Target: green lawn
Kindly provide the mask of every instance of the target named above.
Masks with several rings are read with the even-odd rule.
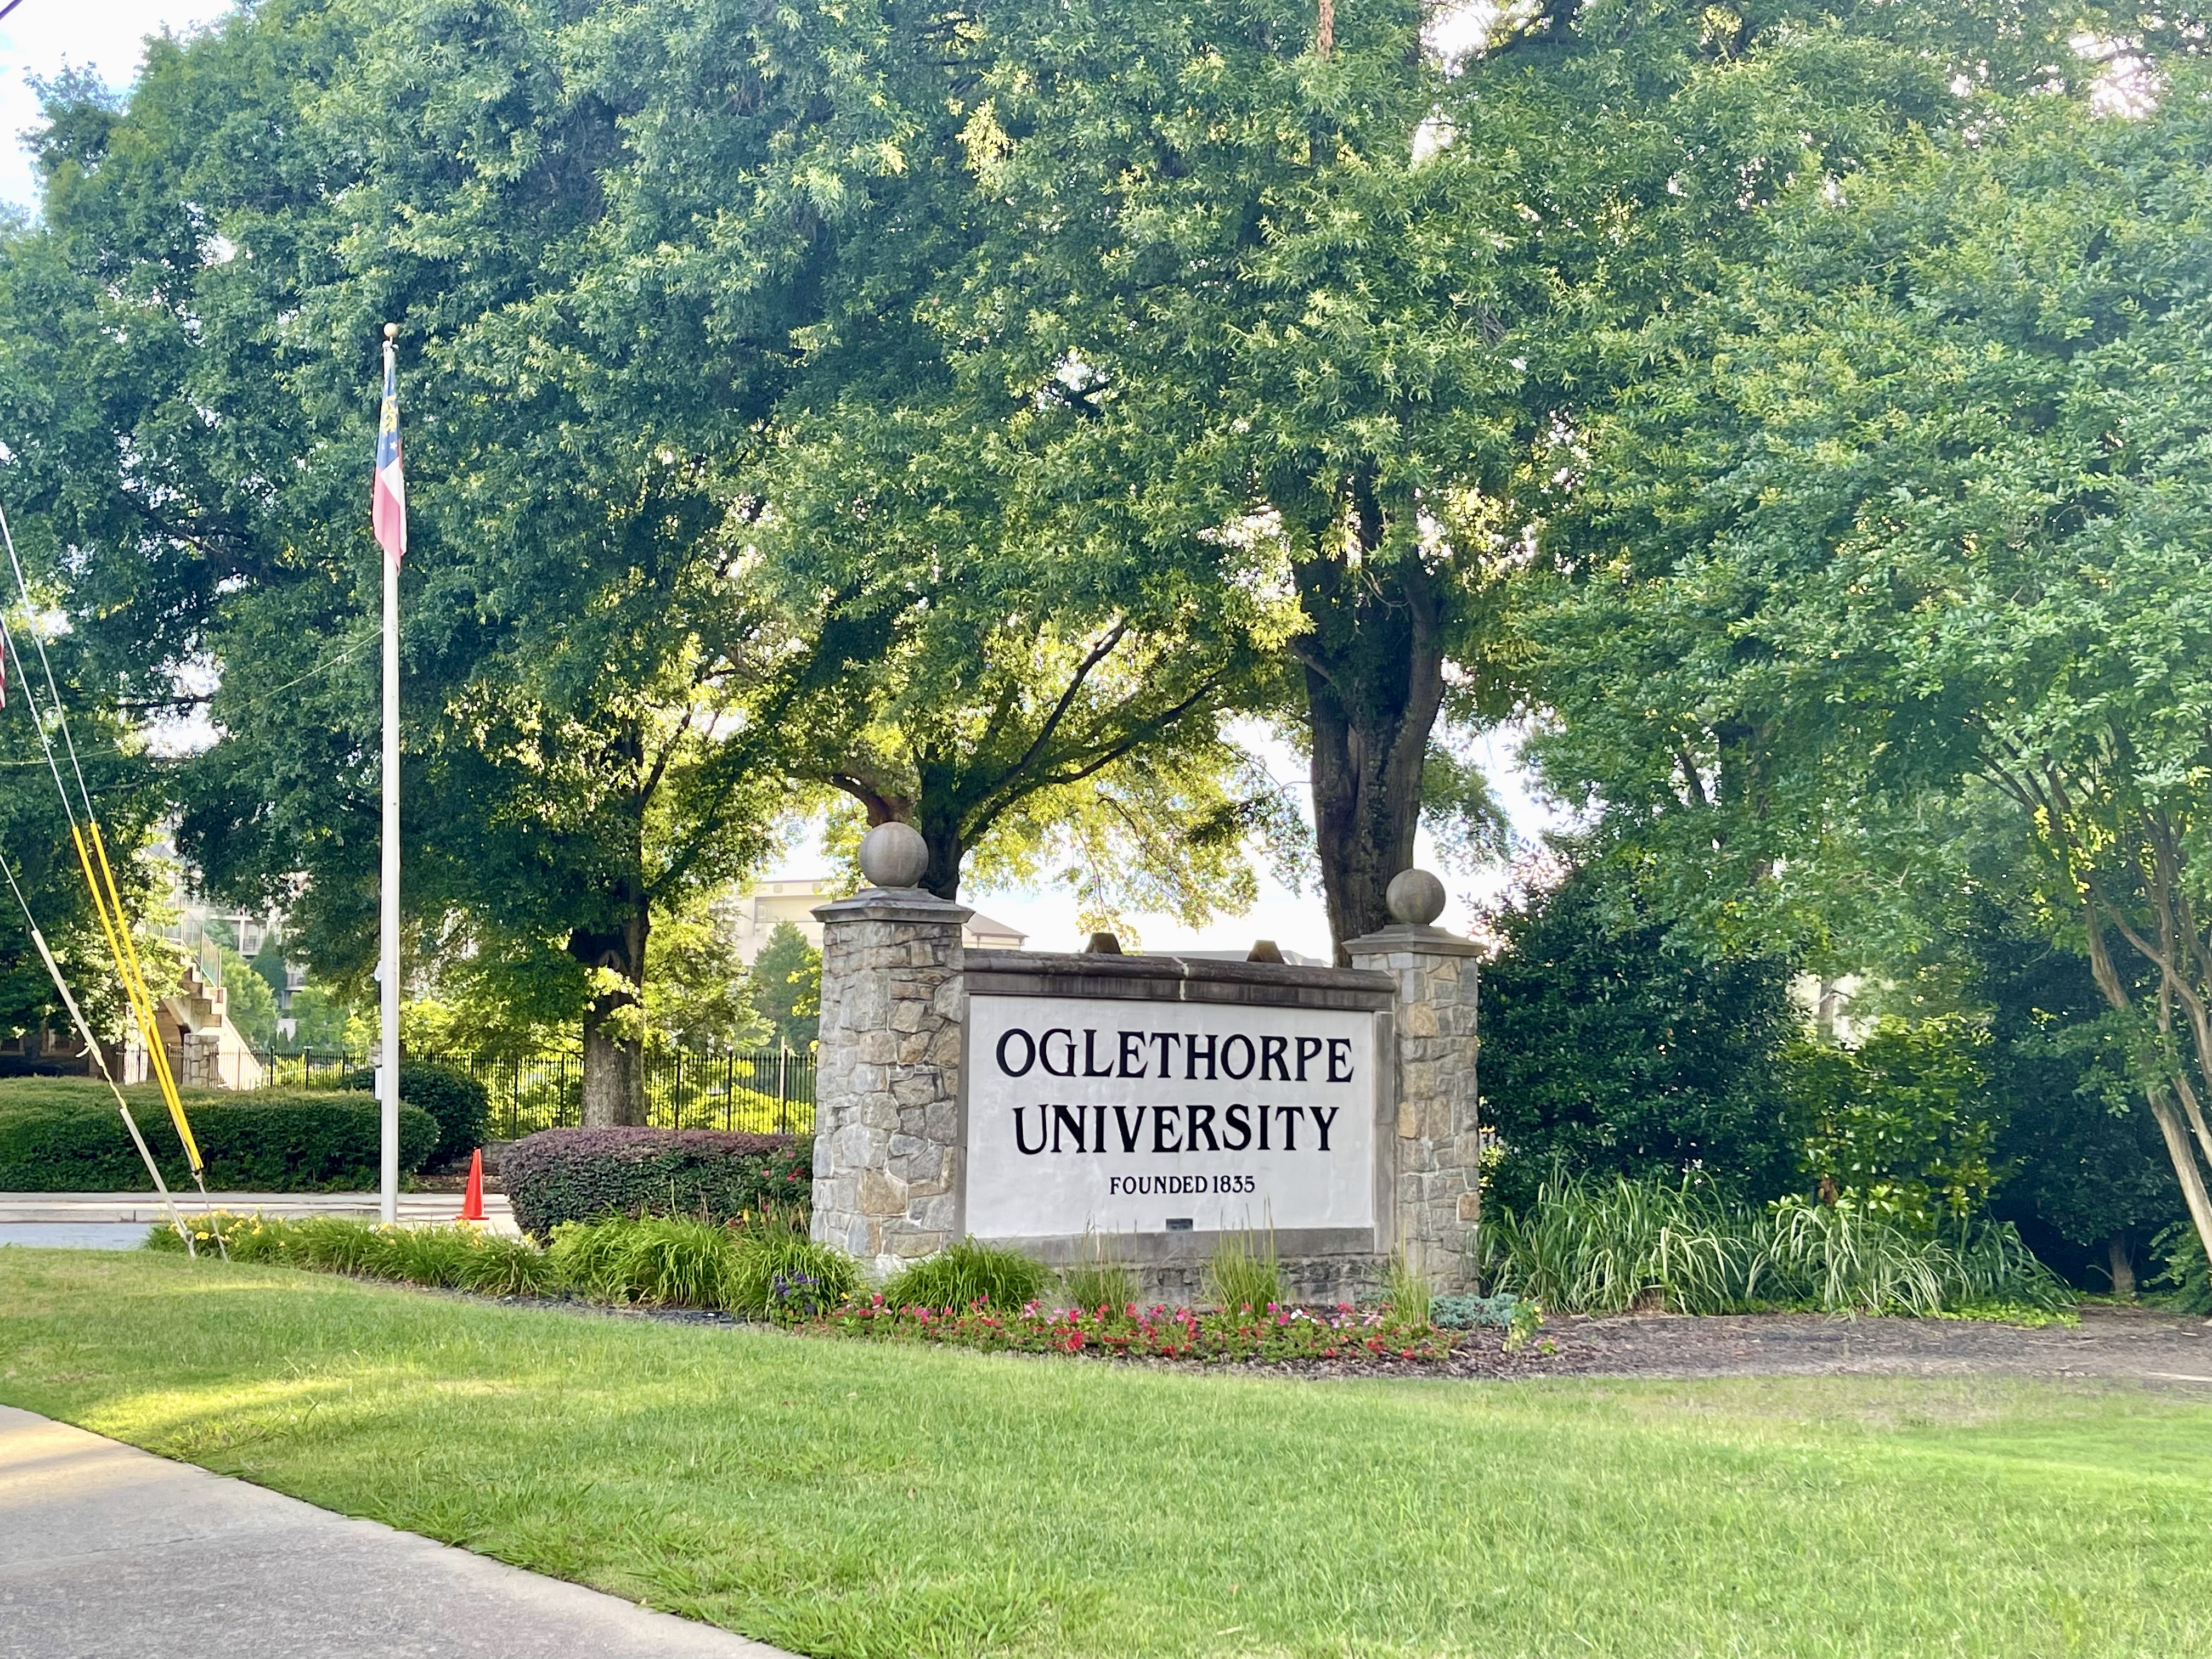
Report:
[[[222,1471],[814,1654],[1389,1655],[2159,1656],[2212,1651],[2212,1406],[2136,1391],[1990,1381],[1785,1380],[1689,1382],[1308,1382],[890,1348],[483,1305],[307,1273],[164,1257],[0,1249],[0,1399]]]

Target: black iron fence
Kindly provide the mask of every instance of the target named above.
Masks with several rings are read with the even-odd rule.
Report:
[[[711,1056],[647,1052],[643,1077],[647,1122],[653,1127],[768,1133],[811,1133],[814,1125],[817,1068],[814,1054],[791,1050],[767,1050]],[[544,1128],[578,1126],[581,1121],[582,1065],[580,1054],[502,1058],[410,1054],[409,1057],[464,1071],[485,1086],[489,1107],[489,1132],[495,1139],[513,1139]],[[342,1087],[370,1064],[362,1056],[311,1052],[298,1054],[258,1053],[263,1087]]]
[[[813,1132],[817,1063],[811,1054],[771,1050],[713,1056],[648,1053],[644,1062],[643,1089],[647,1124],[658,1127],[799,1133]],[[582,1064],[580,1055],[560,1055],[501,1060],[428,1055],[423,1058],[466,1072],[484,1085],[489,1100],[491,1133],[508,1140],[544,1128],[578,1126],[581,1121]]]
[[[340,1051],[303,1051],[294,1054],[255,1049],[254,1055],[261,1068],[259,1086],[265,1088],[336,1088],[348,1086],[349,1077],[370,1063],[362,1057]],[[183,1063],[180,1051],[173,1046],[167,1050],[173,1068],[180,1068]]]

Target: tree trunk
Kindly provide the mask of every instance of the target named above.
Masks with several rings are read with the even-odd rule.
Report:
[[[640,899],[630,903],[630,915],[622,932],[572,933],[568,950],[589,968],[609,969],[623,977],[623,985],[604,990],[586,1006],[583,1024],[582,1125],[592,1127],[641,1125],[646,1121],[641,1037],[634,1033],[635,1012],[641,1006],[646,948],[650,926],[648,907]]]
[[[2136,1294],[2136,1280],[2125,1234],[2115,1231],[2107,1241],[2109,1271],[2113,1295],[2119,1298],[2132,1299]]]
[[[2208,1193],[2197,1151],[2191,1139],[2191,1127],[2174,1103],[2172,1088],[2167,1079],[2151,1079],[2144,1084],[2147,1099],[2163,1139],[2193,1224],[2209,1257],[2212,1257],[2212,1194]],[[2082,912],[2092,975],[2110,1006],[2120,1012],[2130,1009],[2132,1000],[2111,957],[2103,922],[2094,900],[2085,902]],[[2197,1060],[2201,1071],[2212,1058],[2200,1053]]]
[[[942,900],[957,901],[966,847],[957,826],[945,821],[943,815],[932,811],[926,793],[918,805],[916,829],[922,834],[930,858],[920,885]]]
[[[1331,524],[1319,526],[1317,554],[1294,567],[1299,600],[1310,625],[1292,647],[1304,670],[1309,714],[1316,845],[1325,901],[1340,965],[1349,965],[1348,942],[1389,923],[1385,896],[1390,879],[1412,866],[1429,741],[1443,697],[1443,654],[1436,580],[1414,556],[1362,561],[1357,567],[1327,553]],[[1352,529],[1364,547],[1378,548],[1382,540],[1381,509],[1356,478],[1347,490]]]

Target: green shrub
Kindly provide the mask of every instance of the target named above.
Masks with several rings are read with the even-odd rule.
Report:
[[[2153,1252],[2163,1260],[2163,1271],[2151,1281],[2151,1287],[2165,1293],[2165,1299],[2179,1310],[2196,1314],[2212,1314],[2212,1273],[2201,1241],[2191,1222],[2184,1221],[2163,1230],[2153,1242]]]
[[[1990,1161],[2000,1113],[1990,1095],[1990,1037],[1980,1024],[1948,1014],[1913,1023],[1882,1018],[1855,1051],[1802,1039],[1784,1050],[1784,1089],[1806,1135],[1804,1157],[1810,1176],[1875,1213],[1920,1230],[1972,1216],[1985,1204],[1996,1179]]]
[[[980,1301],[994,1309],[1018,1310],[1039,1297],[1048,1273],[1041,1264],[1013,1249],[963,1238],[935,1255],[914,1263],[895,1274],[883,1288],[884,1301],[891,1307],[966,1310]]]
[[[1272,1234],[1267,1237],[1263,1249],[1251,1234],[1224,1233],[1218,1243],[1206,1270],[1203,1295],[1208,1301],[1231,1314],[1246,1310],[1261,1315],[1285,1300]]]
[[[1431,1317],[1437,1328],[1455,1330],[1470,1330],[1482,1328],[1511,1329],[1519,1310],[1529,1304],[1508,1292],[1489,1297],[1465,1294],[1435,1297],[1431,1299]]]
[[[1478,1231],[1473,1265],[1479,1279],[1566,1312],[1610,1313],[1646,1305],[1701,1315],[1786,1306],[1840,1312],[1928,1314],[1990,1304],[2051,1310],[2070,1304],[2071,1292],[2029,1254],[2008,1224],[1955,1228],[1942,1235],[1906,1228],[1849,1202],[1824,1206],[1792,1199],[1759,1210],[1730,1204],[1689,1185],[1618,1180],[1610,1182],[1547,1182],[1525,1212],[1501,1204]]]
[[[1784,959],[1682,948],[1681,933],[1624,864],[1599,856],[1494,917],[1503,950],[1482,971],[1481,1121],[1502,1145],[1485,1200],[1525,1206],[1557,1166],[1588,1178],[1678,1179],[1685,1169],[1701,1169],[1748,1200],[1763,1200],[1799,1188],[1802,1133],[1778,1085],[1778,1056],[1799,1024],[1788,995],[1790,965]]]
[[[373,1188],[380,1176],[380,1121],[376,1103],[339,1091],[230,1092],[192,1090],[185,1094],[185,1106],[207,1167],[207,1186],[215,1190],[298,1191]],[[0,1081],[0,1191],[142,1191],[149,1183],[144,1168],[105,1084],[80,1079],[21,1079]],[[192,1182],[176,1132],[156,1088],[137,1085],[125,1091],[138,1126],[170,1186],[189,1189]],[[438,1139],[438,1125],[426,1112],[404,1104],[400,1111],[400,1163],[405,1172],[419,1168]]]
[[[563,1223],[589,1221],[611,1216],[687,1216],[707,1222],[723,1222],[774,1210],[804,1217],[811,1200],[811,1142],[808,1137],[632,1128],[548,1130],[525,1138],[506,1151],[501,1175],[519,1224],[532,1236],[546,1240]]]
[[[489,1098],[483,1085],[467,1073],[446,1064],[403,1061],[399,1068],[400,1097],[403,1105],[420,1108],[431,1115],[439,1126],[439,1139],[428,1155],[430,1161],[465,1157],[484,1144],[489,1115]],[[358,1091],[374,1088],[374,1068],[362,1068],[347,1074],[347,1088]]]

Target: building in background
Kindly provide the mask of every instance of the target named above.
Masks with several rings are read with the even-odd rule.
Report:
[[[843,886],[836,877],[823,876],[809,878],[761,881],[748,891],[719,902],[716,906],[741,960],[750,965],[778,925],[789,921],[817,951],[822,946],[823,929],[812,915],[814,908],[845,895]],[[963,945],[969,949],[1023,949],[1026,934],[977,912],[963,927]]]

